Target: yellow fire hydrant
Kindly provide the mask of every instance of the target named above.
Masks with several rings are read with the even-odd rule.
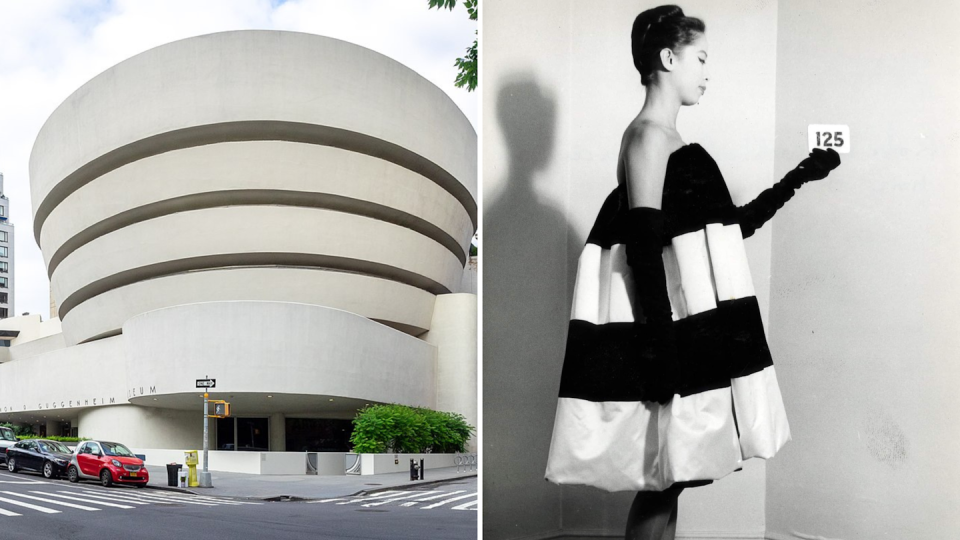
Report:
[[[198,451],[193,450],[184,452],[184,460],[189,469],[188,480],[188,487],[198,487],[199,485],[197,472],[198,458]]]

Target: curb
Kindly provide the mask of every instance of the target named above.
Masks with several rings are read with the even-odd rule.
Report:
[[[152,485],[148,484],[145,488],[195,495],[212,495],[223,498],[272,502],[294,502],[315,500],[328,497],[305,497],[285,495],[261,496],[221,495],[201,489],[191,489],[159,485]],[[412,481],[408,483],[360,490],[344,496],[358,496],[386,491],[395,490],[399,488],[435,485],[453,482],[464,479],[478,477],[477,473],[458,476],[435,480]]]
[[[185,493],[195,495],[199,494],[189,489],[169,486],[163,485],[152,485],[148,483],[146,487],[148,489],[154,489],[158,490]]]
[[[204,489],[196,489],[198,490],[160,485],[154,486],[148,484],[146,488],[198,496],[212,496],[230,499],[257,501],[280,500],[293,500],[298,498],[289,499],[288,496],[276,496],[266,497],[246,496],[218,494],[214,492],[208,492]]]
[[[352,494],[351,496],[355,496],[392,490],[404,487],[415,487],[440,484],[446,483],[468,478],[474,478],[479,476],[475,473],[443,479],[435,480],[411,481],[410,483],[369,489],[364,489]]]

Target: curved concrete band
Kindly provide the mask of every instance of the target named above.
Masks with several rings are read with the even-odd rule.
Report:
[[[173,151],[135,161],[103,175],[77,189],[51,211],[41,232],[40,242],[44,250],[50,275],[66,256],[96,238],[132,224],[179,211],[231,205],[274,204],[324,208],[367,216],[412,229],[445,246],[463,262],[473,231],[473,225],[466,211],[452,195],[424,177],[392,163],[336,148],[278,141],[253,141],[215,144]]]
[[[161,389],[158,394],[185,395],[195,402],[196,389],[185,373],[218,373],[217,385],[238,393],[282,392],[293,394],[333,396],[432,407],[436,399],[434,382],[436,346],[346,311],[301,304],[274,302],[209,302],[166,308],[139,315],[126,322],[123,327],[128,382],[132,387],[151,386]]]
[[[266,31],[239,31],[214,34],[182,40],[146,51],[103,72],[70,96],[49,118],[38,135],[30,160],[31,188],[37,241],[45,221],[52,209],[83,184],[127,163],[175,149],[234,140],[291,140],[344,147],[394,161],[425,175],[458,198],[476,221],[476,135],[466,118],[442,91],[406,67],[373,51],[335,39],[290,32]]]
[[[44,255],[68,346],[117,334],[126,320],[140,313],[195,301],[260,300],[295,301],[340,307],[417,336],[429,329],[435,295],[459,292],[470,241],[476,228],[476,133],[459,109],[441,90],[401,64],[372,51],[334,39],[292,32],[236,31],[189,38],[146,51],[103,72],[66,99],[49,118],[37,137],[30,164],[36,235]],[[249,279],[292,280],[281,284],[259,285]]]
[[[138,314],[166,307],[197,302],[226,301],[241,298],[249,300],[294,302],[326,306],[355,313],[416,336],[429,329],[436,296],[421,289],[394,281],[359,274],[288,267],[265,267],[247,268],[232,267],[170,275],[138,282],[108,291],[76,306],[64,319],[64,337],[68,343],[78,343],[118,334],[125,321]]]

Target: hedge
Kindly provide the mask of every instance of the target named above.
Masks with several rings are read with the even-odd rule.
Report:
[[[29,434],[31,435],[21,435],[17,437],[22,440],[31,439],[40,439],[57,441],[62,442],[79,442],[91,439],[87,438],[73,437],[51,436],[45,436],[35,435]]]
[[[460,414],[392,404],[369,406],[359,411],[353,422],[354,428],[350,439],[355,453],[389,453],[393,452],[410,453],[441,453],[464,452],[466,442],[474,431],[474,427],[467,424],[464,417]]]

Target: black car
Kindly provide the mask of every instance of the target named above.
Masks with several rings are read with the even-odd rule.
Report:
[[[73,453],[62,443],[57,441],[40,439],[21,440],[6,450],[7,469],[11,472],[16,472],[21,469],[29,469],[41,472],[45,478],[53,478],[58,477],[65,472]]]

